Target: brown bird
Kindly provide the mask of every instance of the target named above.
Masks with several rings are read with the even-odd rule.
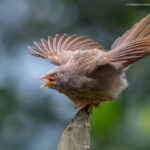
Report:
[[[71,100],[77,105],[73,108],[79,108],[81,109],[89,105],[90,107],[97,106],[102,102],[109,101],[113,100],[128,84],[125,77],[126,69],[129,65],[141,59],[150,54],[150,14],[149,14],[139,22],[126,32],[113,43],[110,51],[106,50],[96,42],[83,36],[79,36],[75,35],[69,36],[65,34],[61,36],[57,34],[54,38],[49,35],[48,40],[42,39],[40,43],[38,42],[33,42],[37,47],[27,47],[31,50],[36,52],[29,55],[45,59],[58,66],[44,75],[39,79],[48,79],[48,82],[42,85],[41,87],[47,86],[60,92],[65,94]]]

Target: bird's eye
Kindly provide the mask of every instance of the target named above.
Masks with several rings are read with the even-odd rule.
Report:
[[[57,77],[57,76],[60,74],[56,73],[53,75]]]

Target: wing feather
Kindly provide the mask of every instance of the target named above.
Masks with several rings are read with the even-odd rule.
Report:
[[[140,22],[136,23],[133,27],[123,34],[123,36],[118,38],[112,45],[111,49],[115,49],[120,46],[126,43],[133,41],[133,40],[145,37],[149,34],[150,34],[150,25],[148,23],[150,20],[150,14],[147,15],[147,16],[143,18]]]
[[[139,22],[137,23],[121,37],[118,38],[113,44],[111,48],[112,50],[106,54],[105,58],[110,61],[108,62],[114,64],[118,67],[116,68],[122,69],[133,63],[138,60],[145,57],[145,56],[150,55],[150,21],[150,14],[145,17]]]
[[[50,36],[49,35],[48,40],[42,39],[41,38],[41,42],[34,42],[34,43],[36,47],[29,46],[28,48],[36,53],[30,54],[32,56],[43,58],[48,60],[52,63],[58,65],[62,65],[68,62],[68,61],[75,51],[87,50],[96,48],[102,51],[106,51],[105,49],[96,42],[91,39],[87,39],[86,37],[82,36],[78,36],[75,34],[74,34],[71,36],[67,35],[69,34],[63,34],[65,35],[61,36],[58,34],[56,34],[56,36],[54,38]]]
[[[67,34],[63,34],[65,35],[61,36],[58,42],[57,46],[57,50],[60,51],[61,51],[61,46],[64,41],[68,36]]]
[[[60,47],[59,51],[63,51],[63,44],[68,37],[68,34],[65,34],[61,37],[63,37],[62,40],[61,44],[60,42]]]
[[[40,51],[40,49],[35,47],[29,46],[28,48],[34,52],[41,54],[39,55],[44,55],[43,52]]]
[[[66,48],[68,43],[77,37],[77,35],[73,34],[75,35],[69,36],[68,36],[62,44],[61,49],[64,50],[68,50]]]
[[[55,51],[59,52],[57,48],[57,45],[60,38],[60,35],[56,34],[56,35],[53,42],[53,47]]]
[[[50,53],[52,50],[53,52],[53,37],[49,36],[48,37],[48,45]]]
[[[34,42],[34,43],[40,51],[44,54],[46,54],[46,52],[42,44],[43,43],[38,42]]]
[[[74,39],[73,39],[69,42],[68,43],[67,45],[66,43],[65,49],[68,49],[74,48],[76,43],[80,44],[78,43],[85,41],[86,38],[83,36],[81,37],[74,37]],[[74,49],[72,49],[72,50],[73,50]]]
[[[146,36],[148,37],[143,37],[145,38],[135,40],[117,49],[111,51],[106,54],[107,55],[106,58],[108,58],[110,65],[111,63],[115,65],[116,65],[118,69],[122,69],[135,62],[149,55],[150,55],[150,36]]]
[[[80,43],[75,44],[74,47],[73,49],[72,47],[73,50],[78,49],[79,49],[79,48],[84,50],[85,49],[89,49],[96,48],[94,47],[98,45],[98,43],[97,42],[89,41],[91,40],[87,41],[85,41],[87,40],[83,41]],[[99,49],[105,49],[101,46],[99,46]]]
[[[49,52],[48,41],[44,39],[41,39],[41,41],[46,52],[47,54]]]

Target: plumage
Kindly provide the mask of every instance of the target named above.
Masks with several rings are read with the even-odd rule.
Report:
[[[54,38],[50,36],[48,37],[48,41],[44,39],[41,39],[41,43],[39,42],[34,42],[34,43],[36,46],[36,48],[31,46],[27,47],[31,50],[37,52],[29,54],[32,56],[44,58],[48,60],[52,63],[56,65],[62,65],[66,63],[73,54],[75,51],[82,50],[86,50],[94,48],[101,49],[99,50],[105,51],[103,47],[101,46],[96,42],[83,36],[78,37],[78,36],[74,34],[75,35],[70,36],[66,34],[65,34],[62,36],[61,36],[57,34],[56,35]],[[67,54],[67,58],[66,56]]]
[[[62,93],[66,95],[76,104],[75,108],[79,107],[82,108],[87,105],[94,106],[98,106],[101,102],[113,100],[128,84],[125,78],[125,70],[129,65],[146,56],[150,55],[150,23],[149,25],[150,18],[150,14],[137,23],[126,32],[113,43],[110,51],[106,50],[100,45],[96,42],[83,36],[71,35],[65,34],[61,36],[58,33],[54,38],[49,35],[48,40],[42,39],[41,38],[41,42],[34,42],[36,47],[28,46],[34,53],[29,54],[32,56],[39,57],[48,60],[52,63],[59,66],[45,74],[44,78],[50,80],[46,85],[51,88],[55,89]]]

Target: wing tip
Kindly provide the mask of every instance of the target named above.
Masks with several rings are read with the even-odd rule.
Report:
[[[146,15],[145,19],[146,19],[150,20],[150,13],[147,15]]]
[[[34,50],[35,47],[31,46],[26,47],[30,50]]]
[[[41,54],[33,53],[28,53],[29,56],[38,57],[39,58],[46,59],[47,61],[48,57],[40,55]]]

